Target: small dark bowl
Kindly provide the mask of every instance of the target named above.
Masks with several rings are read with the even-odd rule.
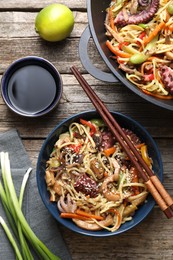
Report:
[[[58,210],[56,204],[49,201],[49,193],[46,186],[45,177],[46,161],[47,161],[53,149],[53,147],[59,136],[63,132],[67,131],[69,125],[73,122],[77,122],[81,118],[88,120],[95,118],[99,118],[98,112],[94,111],[89,111],[77,114],[65,120],[56,126],[48,136],[43,145],[39,154],[37,165],[36,174],[38,189],[43,202],[50,213],[55,219],[69,229],[81,234],[91,236],[100,237],[104,237],[108,236],[117,235],[127,231],[131,229],[144,220],[154,207],[155,202],[151,195],[148,195],[147,202],[141,205],[134,215],[132,220],[121,225],[121,226],[116,232],[111,232],[106,230],[94,231],[90,231],[82,229],[74,224],[71,220],[61,218]],[[138,135],[142,142],[146,143],[148,147],[149,156],[153,159],[153,169],[156,174],[162,182],[163,172],[163,167],[161,158],[160,153],[156,144],[150,135],[145,129],[145,128],[131,118],[119,113],[112,112],[113,117],[114,116],[121,126],[127,128],[131,130]]]
[[[4,101],[11,110],[16,113],[23,116],[30,117],[37,117],[42,116],[48,113],[54,109],[58,104],[60,100],[62,93],[63,86],[62,79],[60,74],[54,66],[47,60],[43,58],[35,56],[28,56],[15,61],[9,66],[3,75],[1,82],[1,93]]]

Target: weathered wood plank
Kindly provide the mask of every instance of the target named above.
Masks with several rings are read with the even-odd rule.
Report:
[[[164,110],[153,105],[145,101],[137,96],[125,87],[121,85],[109,84],[105,85],[105,83],[95,79],[91,76],[87,74],[85,77],[88,82],[93,88],[99,96],[107,105],[110,110],[120,112],[130,116],[145,126],[146,129],[150,132],[153,137],[160,138],[173,138],[173,133],[172,131],[173,127],[172,115],[171,111]],[[1,97],[0,98],[0,107],[1,129],[3,130],[14,127],[20,130],[22,137],[26,138],[27,137],[44,138],[55,125],[63,119],[81,111],[92,110],[94,108],[90,101],[77,82],[73,75],[62,74],[63,84],[63,95],[58,107],[48,115],[38,119],[34,119],[24,118],[15,114],[8,109]],[[154,117],[154,123],[152,122]]]
[[[79,39],[75,38],[69,38],[62,42],[52,43],[44,41],[38,37],[34,38],[21,38],[23,39],[16,38],[7,40],[2,38],[0,42],[0,59],[1,63],[0,70],[1,75],[13,61],[22,57],[34,55],[35,56],[40,56],[52,62],[57,68],[60,72],[65,74],[70,73],[70,67],[75,64],[77,66],[81,65],[79,57],[78,49],[79,45]],[[94,64],[99,68],[104,70],[108,70],[106,66],[96,50],[95,45],[92,40],[88,47],[88,52]],[[85,71],[83,68],[82,70],[84,73]]]
[[[95,238],[83,236],[79,235],[64,228],[61,229],[64,231],[64,236],[69,245],[69,248],[72,254],[73,260],[92,259],[90,260],[99,259],[132,260],[142,259],[143,260],[153,259],[154,260],[173,260],[173,219],[167,220],[162,212],[156,207],[149,216],[140,224],[133,229],[129,231],[125,234],[121,234],[117,236],[110,237],[104,238]],[[84,247],[87,245],[88,250]],[[102,254],[99,254],[101,250]]]
[[[7,38],[5,39],[14,38],[31,38],[35,37],[37,38],[39,37],[37,33],[35,31],[35,19],[37,15],[38,12],[11,12],[7,11],[9,12],[1,12],[0,15],[0,38]],[[87,24],[87,14],[85,13],[80,12],[76,11],[73,11],[73,13],[75,21],[74,28],[70,36],[71,37],[80,37],[83,31]]]
[[[35,33],[34,26],[35,17],[40,9],[55,1],[49,0],[32,0],[28,1],[24,0],[0,0],[0,74],[2,75],[8,66],[15,60],[24,56],[33,55],[44,57],[53,63],[60,72],[62,76],[64,86],[63,93],[59,106],[52,112],[46,116],[38,119],[32,119],[19,116],[9,110],[0,96],[0,130],[1,132],[14,128],[18,130],[28,154],[35,168],[39,152],[44,141],[49,132],[62,120],[78,112],[93,109],[95,109],[71,73],[70,68],[72,65],[76,65],[84,75],[86,79],[92,87],[106,104],[110,110],[121,112],[132,117],[144,125],[154,138],[160,150],[163,162],[164,170],[164,185],[173,197],[172,157],[173,151],[173,128],[172,111],[165,110],[155,106],[142,99],[125,87],[120,84],[110,84],[95,79],[87,73],[80,62],[78,50],[79,40],[88,22],[86,10],[87,1],[83,0],[60,0],[59,3],[65,4],[71,8],[75,17],[75,24],[74,29],[69,38],[65,41],[57,43],[49,43],[44,41]],[[157,260],[173,260],[173,219],[167,220],[164,215],[156,205],[151,214],[139,225],[125,234],[113,237],[101,238],[94,238],[77,234],[60,226],[63,234],[74,260],[101,259],[134,260],[141,259],[146,260],[150,259]],[[104,71],[109,71],[97,52],[95,45],[91,39],[88,45],[88,54],[95,66]]]
[[[17,1],[12,0],[4,1],[5,0],[0,0],[0,10],[21,10],[19,9],[25,10],[29,9],[30,10],[41,9],[48,5],[56,2],[57,1],[47,0],[32,0],[28,1],[24,0],[15,0]],[[86,10],[86,1],[84,0],[59,0],[58,3],[64,4],[68,6],[69,8],[74,9]]]

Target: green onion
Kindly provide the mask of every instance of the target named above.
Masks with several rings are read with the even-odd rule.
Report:
[[[23,178],[23,179],[20,191],[19,202],[21,209],[22,207],[22,205],[24,193],[27,182],[30,174],[32,170],[32,168],[29,168],[25,174]]]
[[[18,198],[15,189],[11,173],[10,164],[8,153],[0,152],[1,164],[2,176],[4,188],[0,181],[0,195],[9,223],[13,219],[16,225],[16,229],[13,230],[18,240],[19,239],[23,256],[23,259],[29,259],[29,260],[33,259],[31,253],[27,244],[26,239],[30,243],[37,254],[41,259],[46,260],[50,259],[53,260],[59,260],[60,258],[54,255],[35,234],[30,227],[21,209],[22,205],[23,197],[26,184],[29,177],[29,173],[31,172],[31,168],[25,173],[21,187],[19,199]],[[11,237],[9,231],[8,233],[7,225],[5,225],[3,220],[1,216],[1,223],[6,231],[8,237],[13,245],[15,252],[20,251],[15,249],[17,245],[12,235]],[[20,259],[18,255],[16,254],[17,259]]]
[[[8,208],[8,203],[6,197],[5,191],[3,187],[1,181],[0,184],[0,195],[2,203],[3,206],[7,217],[13,231],[13,232],[17,238],[18,234],[17,229],[15,225],[13,224],[14,220],[11,214],[11,213]]]
[[[24,258],[30,260],[34,260],[34,259],[27,244],[27,243],[22,231],[22,228],[19,221],[18,221],[17,225],[19,234],[19,238],[21,246],[22,253]],[[30,174],[32,170],[32,168],[29,168],[25,174],[23,178],[23,179],[20,191],[19,200],[19,204],[22,211],[22,205],[24,193],[27,182]]]
[[[21,254],[16,243],[14,238],[11,232],[10,231],[10,230],[2,217],[0,215],[0,223],[4,229],[4,230],[6,233],[6,234],[10,241],[13,247],[16,254],[16,258],[20,260],[21,260],[23,259]]]
[[[14,233],[16,238],[20,241],[22,253],[24,259],[33,260],[33,258],[28,246],[26,240],[22,231],[21,226],[16,216],[15,211],[12,204],[7,200],[7,197],[4,189],[1,182],[0,183],[0,195],[3,206],[6,213],[7,218]],[[21,202],[23,199],[24,189],[26,184],[25,182],[27,175],[29,178],[29,173],[30,173],[32,169],[30,168],[24,176],[22,185],[21,187],[21,191],[22,191],[20,195],[21,199]]]
[[[144,24],[142,23],[137,25],[144,29],[146,29],[148,26],[148,24]]]
[[[7,217],[7,218],[16,237],[20,242],[22,253],[24,259],[33,260],[33,257],[31,253],[27,244],[26,239],[22,231],[22,229],[19,221],[16,215],[15,210],[11,201],[8,189],[8,186],[5,180],[5,176],[2,175],[4,178],[3,178],[5,190],[3,187],[1,183],[0,184],[0,192],[2,203],[4,207]],[[23,181],[21,187],[20,197],[21,203],[22,203],[24,191],[26,184],[26,180],[27,180],[32,169],[30,167],[29,169],[25,175],[24,176]],[[5,165],[4,164],[2,160],[2,174],[4,174]],[[15,222],[15,226],[14,224]]]

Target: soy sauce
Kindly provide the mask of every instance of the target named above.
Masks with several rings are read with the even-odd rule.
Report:
[[[27,65],[18,69],[14,72],[9,80],[8,85],[8,93],[9,99],[13,106],[18,110],[27,114],[34,114],[38,113],[42,111],[51,105],[54,100],[56,96],[56,83],[54,78],[52,74],[46,69],[38,65]]]

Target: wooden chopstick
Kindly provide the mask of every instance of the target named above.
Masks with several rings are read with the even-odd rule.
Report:
[[[99,113],[118,141],[140,174],[144,181],[149,191],[161,209],[167,217],[167,218],[171,218],[173,215],[173,200],[165,189],[160,181],[156,175],[152,171],[144,161],[134,145],[123,131],[115,119],[104,104],[92,89],[74,65],[71,70],[82,87]]]

